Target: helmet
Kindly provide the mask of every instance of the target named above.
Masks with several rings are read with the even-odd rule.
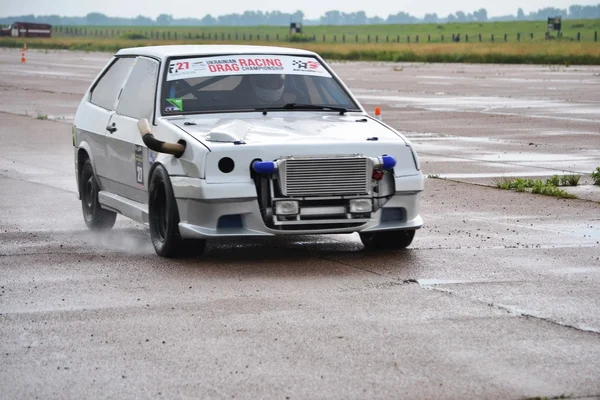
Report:
[[[262,101],[268,103],[272,103],[278,101],[281,97],[283,93],[285,79],[284,75],[276,74],[263,74],[259,75],[249,75],[249,79],[253,90],[257,97]]]

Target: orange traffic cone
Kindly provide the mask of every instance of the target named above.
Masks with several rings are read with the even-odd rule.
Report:
[[[26,58],[25,53],[27,49],[26,43],[25,43],[23,48],[22,50],[21,59],[21,63],[25,63],[26,62]]]
[[[375,118],[380,121],[382,120],[381,113],[381,109],[380,107],[376,107],[375,110]]]

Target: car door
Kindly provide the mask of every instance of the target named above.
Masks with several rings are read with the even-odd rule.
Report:
[[[107,174],[115,188],[114,192],[124,197],[143,203],[147,203],[147,178],[149,163],[143,161],[148,159],[147,149],[143,143],[137,124],[139,120],[146,117],[149,121],[153,121],[155,98],[160,63],[156,60],[141,56],[137,58],[117,101],[116,111],[111,117],[109,122],[112,132],[107,135],[106,146],[108,164],[107,169]]]
[[[82,140],[89,143],[95,173],[100,182],[101,187],[106,189],[111,184],[107,180],[107,166],[105,136],[106,138],[108,124],[115,111],[118,96],[135,62],[135,58],[116,58],[104,71],[91,89],[89,97],[82,102],[77,112],[76,121],[76,127]]]

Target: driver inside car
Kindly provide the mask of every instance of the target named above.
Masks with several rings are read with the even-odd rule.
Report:
[[[249,83],[253,93],[255,95],[256,99],[265,104],[272,104],[278,102],[282,97],[285,87],[285,76],[278,74],[264,74],[259,75],[247,75],[246,78]]]
[[[255,74],[253,75],[244,75],[241,82],[235,90],[236,102],[253,108],[268,107],[280,107],[288,103],[292,103],[296,101],[295,85],[290,87],[290,82],[286,79],[286,75],[278,74]]]
[[[280,107],[288,103],[296,102],[295,85],[290,85],[284,74],[249,74],[239,76],[239,83],[231,88],[231,83],[237,78],[225,78],[221,81],[213,82],[220,77],[203,78],[207,81],[213,81],[205,85],[201,83],[189,84],[179,87],[177,81],[170,83],[167,88],[168,98],[181,98],[184,111],[190,111],[206,105],[228,108],[232,106],[236,108],[243,107],[251,108]],[[170,112],[181,111],[167,100],[165,111]],[[223,90],[214,90],[218,84]],[[213,90],[206,90],[205,86]]]

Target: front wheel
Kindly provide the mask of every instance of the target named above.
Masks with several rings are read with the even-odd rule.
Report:
[[[415,235],[415,229],[407,230],[388,231],[359,233],[363,245],[368,249],[404,249],[411,244]]]
[[[93,171],[91,160],[87,159],[83,166],[80,178],[80,194],[84,219],[87,227],[92,230],[106,230],[110,229],[114,226],[116,218],[116,213],[108,210],[102,209],[98,199],[99,186]]]
[[[183,240],[180,235],[178,227],[179,221],[179,216],[177,206],[172,187],[167,171],[163,166],[159,165],[153,172],[149,185],[149,221],[151,240],[156,253],[162,257],[170,258],[185,255],[199,255],[203,253],[205,248],[206,240]]]

